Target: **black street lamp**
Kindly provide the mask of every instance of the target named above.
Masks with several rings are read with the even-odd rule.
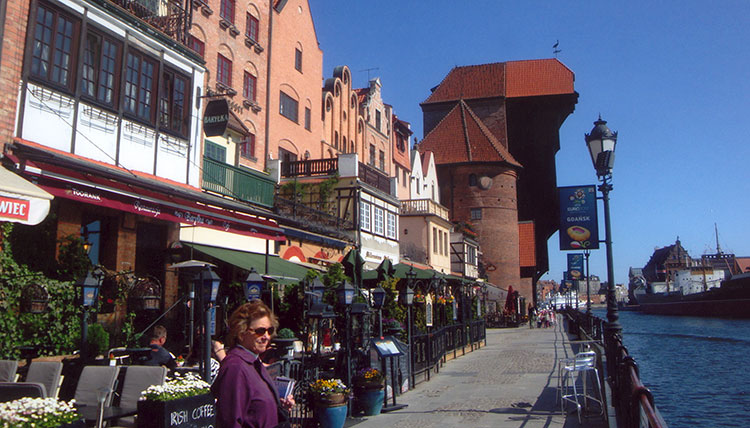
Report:
[[[415,291],[414,290],[416,274],[414,271],[412,266],[406,274],[406,282],[403,297],[403,302],[407,307],[407,326],[408,348],[408,355],[409,353],[408,364],[409,387],[411,390],[414,386],[415,378],[413,371],[413,364],[412,345],[413,341],[412,326],[412,307],[414,300]]]
[[[258,274],[254,267],[251,267],[250,271],[245,281],[244,293],[247,301],[249,302],[261,298],[265,282],[262,276]]]
[[[345,306],[345,319],[346,341],[345,347],[346,349],[346,385],[350,386],[352,378],[351,367],[351,349],[352,345],[351,334],[351,307],[354,299],[355,289],[348,281],[344,280],[336,290],[338,302],[340,305]]]
[[[382,308],[384,304],[386,293],[384,289],[380,285],[378,287],[372,290],[373,303],[373,307],[378,310],[379,324],[379,337],[383,337],[382,320]]]
[[[198,278],[204,309],[204,322],[203,335],[204,343],[202,363],[203,367],[203,377],[206,382],[211,383],[211,366],[210,362],[211,354],[211,338],[212,332],[210,328],[212,320],[212,307],[216,301],[221,278],[210,268],[203,269]]]
[[[88,271],[87,276],[79,281],[76,285],[81,288],[82,302],[81,335],[81,341],[80,350],[81,360],[85,363],[88,358],[88,346],[87,333],[89,309],[96,305],[98,298],[101,277],[101,273],[98,271]]]
[[[616,336],[620,336],[622,329],[619,320],[615,290],[614,268],[613,264],[609,193],[613,188],[611,183],[614,160],[614,153],[617,140],[617,132],[613,132],[606,126],[606,122],[599,117],[590,134],[585,134],[585,138],[597,176],[602,183],[598,188],[601,193],[604,207],[606,256],[608,281],[607,290],[607,322],[604,327],[605,341],[609,339],[610,347],[614,346]],[[610,356],[614,356],[614,349],[610,348]],[[611,359],[614,364],[614,358]]]

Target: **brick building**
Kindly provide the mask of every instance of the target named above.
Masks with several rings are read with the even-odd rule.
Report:
[[[420,152],[435,151],[441,185],[441,203],[450,209],[451,221],[470,221],[474,223],[483,254],[483,260],[490,282],[504,288],[511,285],[529,300],[535,295],[535,282],[548,270],[547,239],[557,230],[555,154],[559,149],[559,128],[577,103],[573,73],[559,61],[552,59],[486,64],[454,68],[422,104],[425,137],[419,147]],[[519,236],[529,236],[522,242]],[[534,249],[532,258],[528,251]]]

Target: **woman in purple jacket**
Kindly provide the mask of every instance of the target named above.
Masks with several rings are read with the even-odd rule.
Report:
[[[217,400],[217,423],[220,428],[243,428],[247,427],[270,428],[288,425],[285,412],[279,412],[281,406],[288,411],[295,403],[291,395],[281,399],[277,396],[275,385],[259,357],[270,345],[271,338],[278,326],[278,321],[266,304],[258,300],[239,306],[230,317],[227,345],[231,348],[221,363],[219,373],[211,388]]]

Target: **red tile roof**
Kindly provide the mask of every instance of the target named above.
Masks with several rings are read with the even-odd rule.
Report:
[[[535,230],[533,221],[528,222],[521,222],[518,224],[519,230],[519,261],[520,267],[536,267],[535,244]]]
[[[368,88],[358,88],[352,90],[357,94],[358,102],[360,105],[365,102],[366,98],[370,91],[370,89]]]
[[[574,93],[574,75],[572,71],[556,59],[540,59],[455,67],[448,74],[427,99],[422,104],[427,104],[466,99],[505,97],[509,98]]]
[[[429,160],[430,156],[434,156],[434,152],[428,150],[422,153],[421,152],[422,166],[422,174],[425,175],[427,174],[429,165]]]
[[[521,167],[520,163],[516,161],[505,147],[482,122],[462,99],[422,141],[419,145],[419,151],[423,154],[428,151],[433,151],[435,155],[435,161],[436,165],[469,162],[506,162],[514,166]]]

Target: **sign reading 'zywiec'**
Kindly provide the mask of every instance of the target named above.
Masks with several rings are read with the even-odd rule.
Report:
[[[29,220],[30,201],[0,196],[0,219],[6,218],[11,219],[17,219],[27,221]]]

